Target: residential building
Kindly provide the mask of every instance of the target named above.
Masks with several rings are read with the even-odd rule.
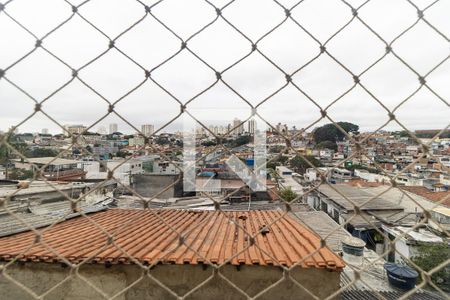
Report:
[[[400,263],[406,263],[409,258],[418,254],[418,246],[425,244],[442,244],[444,240],[427,229],[419,228],[415,230],[411,230],[411,228],[402,226],[390,226],[383,224],[381,229],[388,235],[389,239],[385,241],[383,252],[390,250],[390,244],[391,240],[395,240],[394,247],[395,251],[390,251],[388,257],[388,261]]]
[[[85,132],[87,128],[86,126],[82,125],[65,125],[63,130],[63,134],[66,136],[74,135],[79,135]]]
[[[284,134],[288,132],[288,126],[285,124],[278,123],[276,126],[276,131],[281,134]]]
[[[100,161],[102,162],[92,160],[82,161],[78,161],[78,167],[83,169],[85,173],[85,178],[89,180],[99,180],[108,178],[108,171],[112,171],[115,179],[119,181],[123,185],[128,186],[132,183],[132,179],[133,175],[139,174],[143,174],[144,172],[142,164],[142,161],[135,159],[126,159],[115,158],[117,159],[108,160]]]
[[[86,172],[82,169],[77,166],[79,161],[54,157],[41,157],[37,158],[29,158],[25,161],[16,160],[14,164],[16,168],[21,169],[39,171],[42,176],[47,180],[54,181],[63,181],[68,180],[81,179],[85,178]],[[45,168],[42,171],[41,168]]]
[[[332,168],[331,172],[330,173],[330,179],[329,177],[330,182],[334,183],[341,182],[347,182],[351,180],[352,178],[352,174],[350,170],[339,168]]]
[[[166,174],[179,174],[180,172],[179,167],[177,168],[174,164],[169,161],[162,159],[158,157],[153,160],[153,174],[161,174],[159,175]]]
[[[132,147],[141,147],[145,145],[145,138],[141,136],[134,136],[128,140],[128,145]]]
[[[317,192],[308,195],[307,202],[312,208],[326,212],[327,214],[339,224],[345,224],[346,228],[352,233],[359,235],[359,232],[370,231],[381,226],[379,219],[389,216],[393,216],[404,213],[404,208],[397,204],[381,197],[377,197],[359,188],[344,184],[322,184],[317,188]],[[355,215],[355,208],[361,211],[358,215]]]
[[[118,132],[118,127],[117,123],[113,123],[109,124],[109,134],[114,134],[112,133]]]
[[[256,126],[256,120],[252,119],[250,119],[247,124],[248,124],[248,128],[247,132],[252,135],[255,134]]]
[[[232,132],[233,135],[239,135],[243,133],[244,131],[244,124],[243,126],[242,121],[237,118],[236,117],[233,121],[232,129],[233,128],[234,128]]]
[[[141,126],[141,131],[143,135],[147,137],[151,136],[154,132],[154,125],[149,124],[145,124]]]
[[[283,188],[288,188],[298,195],[301,195],[303,191],[303,186],[296,180],[296,176],[299,176],[290,169],[284,166],[276,166],[276,171],[280,177],[279,182],[280,186]]]

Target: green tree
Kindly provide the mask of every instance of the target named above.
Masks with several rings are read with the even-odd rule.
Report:
[[[267,168],[267,174],[268,174],[270,178],[276,182],[277,187],[279,186],[279,182],[281,178],[279,174],[278,173],[274,168]]]
[[[206,147],[215,146],[216,144],[216,142],[214,141],[206,141],[202,142],[202,145]]]
[[[410,136],[407,131],[403,131],[405,130],[394,133],[400,137],[410,137]]]
[[[236,138],[233,142],[233,146],[236,147],[250,143],[252,137],[244,135]]]
[[[5,137],[4,136],[6,142],[13,147],[16,151],[14,151],[10,148],[3,144],[0,145],[0,164],[7,164],[11,158],[17,158],[19,157],[23,162],[23,158],[19,155],[19,153],[25,156],[28,150],[28,148],[27,144],[23,142],[16,136],[12,134]]]
[[[288,187],[280,190],[280,197],[284,200],[290,202],[295,199],[298,195],[289,187]]]
[[[125,158],[130,155],[132,154],[127,151],[118,151],[116,154],[117,157]]]
[[[411,260],[421,269],[425,271],[429,271],[450,259],[450,251],[448,245],[444,243],[440,244],[424,244],[418,246],[418,254],[412,257]],[[450,265],[448,264],[442,268],[438,271],[433,273],[431,277],[432,281],[440,288],[446,292],[450,292]],[[418,280],[421,280],[420,276]]]
[[[5,164],[7,161],[9,157],[9,154],[10,150],[3,144],[1,144],[0,147],[0,164]]]
[[[8,177],[9,180],[24,180],[33,178],[34,174],[35,173],[31,170],[17,169],[12,169],[9,174]]]
[[[156,144],[160,145],[164,145],[169,144],[169,139],[165,137],[158,136],[155,141]]]
[[[54,149],[46,148],[34,148],[34,149],[27,151],[27,152],[26,156],[31,158],[40,157],[54,157],[58,155],[58,151]]]
[[[328,149],[337,150],[337,144],[335,142],[329,141],[323,141],[319,143],[318,143],[316,147],[319,149]]]
[[[295,170],[297,172],[303,175],[306,171],[306,169],[311,168],[310,164],[306,161],[307,159],[313,166],[317,167],[321,167],[322,166],[321,162],[314,157],[315,156],[306,155],[304,156],[306,159],[298,155],[291,159],[290,164],[291,168]]]
[[[277,154],[282,152],[285,147],[278,145],[274,145],[276,146],[271,146],[269,149],[269,153],[272,153]]]
[[[340,129],[331,123],[320,127],[314,130],[313,135],[316,144],[319,144],[320,142],[329,141],[335,143],[344,139],[345,135]],[[346,122],[336,122],[344,131],[348,133],[353,132],[358,132],[359,126],[352,123]]]
[[[374,168],[367,167],[359,164],[353,164],[350,166],[345,166],[346,169],[353,172],[356,169],[361,169],[369,171],[371,173],[379,174],[381,172],[378,169]]]

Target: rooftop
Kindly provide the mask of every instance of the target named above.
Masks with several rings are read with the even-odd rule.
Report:
[[[30,163],[38,165],[65,165],[76,164],[80,162],[80,161],[75,160],[65,159],[57,157],[39,157],[35,158],[27,158],[24,163]]]
[[[319,234],[322,239],[325,239],[326,243],[333,251],[338,252],[342,250],[342,246],[341,241],[346,237],[350,236],[350,233],[348,231],[341,227],[323,211],[311,211],[307,212],[295,212],[294,214],[298,220],[305,224],[308,227],[318,234]]]
[[[399,188],[388,186],[379,186],[381,187],[362,188],[365,192],[370,194],[374,196],[382,193],[382,198],[387,199],[391,202],[404,208],[406,212],[420,212],[424,210],[422,209],[431,210],[436,207],[436,203],[416,193],[405,190],[411,188],[411,187],[402,186]],[[444,205],[442,204],[437,207],[444,207]],[[428,192],[431,193],[435,192]]]
[[[141,198],[136,196],[123,195],[115,198],[115,205],[119,208],[130,208],[143,209],[145,208],[144,201],[147,201],[148,208],[171,209],[177,208],[203,210],[215,210],[214,203],[209,197],[184,197],[178,198],[160,199],[144,197]],[[226,211],[262,210],[273,210],[286,211],[287,208],[285,203],[280,201],[272,201],[261,200],[257,201],[250,201],[233,203],[223,202],[220,205],[221,210]],[[304,211],[312,211],[309,205],[305,203],[291,202],[288,210],[293,212]]]
[[[94,263],[114,264],[123,263],[127,264],[132,263],[131,257],[145,264],[159,263],[182,264],[198,264],[210,262],[217,264],[230,263],[234,265],[284,265],[289,267],[297,263],[303,268],[325,268],[333,270],[341,270],[344,266],[343,260],[326,247],[320,248],[320,237],[281,211],[253,211],[227,212],[209,211],[163,210],[113,209],[92,214],[88,217],[114,236],[114,243],[121,247],[130,257],[124,254],[108,241],[108,237],[90,221],[84,217],[78,217],[55,225],[44,232],[42,238],[46,244],[68,260],[75,263],[87,259]],[[35,234],[31,231],[11,236],[0,238],[0,259],[10,261],[17,256],[24,261],[60,262],[61,258],[39,244],[33,245],[29,250],[25,251],[35,240]],[[272,224],[266,234],[258,234],[255,238],[255,242],[263,251],[251,243],[251,238],[232,222],[237,223],[253,235],[266,225]],[[180,238],[170,227],[179,232],[190,248],[179,244]],[[163,223],[161,217],[167,224]]]
[[[394,291],[379,291],[375,292],[371,290],[367,289],[348,289],[342,292],[342,300],[376,300],[380,299],[380,296],[387,300],[394,300],[399,299],[405,295],[407,291],[396,290]],[[411,295],[410,295],[405,299],[414,300],[441,300],[446,299],[439,295],[423,289],[419,289]]]
[[[380,196],[370,194],[363,189],[351,186],[344,184],[336,184],[331,187],[328,185],[320,185],[317,189],[318,191],[327,197],[332,200],[340,206],[349,211],[354,211],[354,204],[359,206],[363,210],[404,210],[401,206],[389,201],[388,201]]]
[[[92,187],[95,185],[93,183],[71,182],[52,182],[50,183],[45,181],[35,180],[30,182],[28,187],[17,188],[17,184],[2,185],[0,189],[0,198],[6,197],[21,196],[31,196],[36,195],[53,192],[64,191],[69,191],[73,189],[81,189],[85,187]]]
[[[429,190],[425,187],[421,186],[402,186],[401,188],[406,191],[420,196],[432,202],[437,203],[441,201],[443,201],[439,204],[446,206],[446,207],[450,207],[450,191],[446,191],[434,192]]]
[[[384,185],[383,183],[379,182],[369,182],[362,179],[353,179],[350,181],[342,183],[345,184],[356,187],[376,187]]]

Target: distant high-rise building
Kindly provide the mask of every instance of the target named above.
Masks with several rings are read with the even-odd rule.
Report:
[[[118,132],[118,127],[117,123],[113,123],[109,124],[109,134],[114,134],[112,133]]]
[[[46,135],[49,134],[49,130],[47,128],[43,128],[41,131],[41,133]]]
[[[250,119],[248,122],[248,133],[253,134],[255,133],[256,125],[256,121],[254,119]]]
[[[232,133],[235,135],[238,135],[243,133],[244,131],[244,127],[241,120],[240,120],[236,118],[233,121],[233,128],[234,128]]]
[[[154,125],[146,124],[145,124],[141,126],[141,131],[143,135],[147,137],[151,136],[154,132]]]

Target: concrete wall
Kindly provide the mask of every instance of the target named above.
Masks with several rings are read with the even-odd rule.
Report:
[[[156,198],[162,199],[166,199],[176,197],[181,197],[183,192],[182,193],[183,184],[182,180],[181,175],[163,175],[144,174],[140,175],[133,175],[133,187],[136,192],[140,195],[144,197],[152,197],[156,195],[167,187],[175,182],[180,179],[176,184],[160,195]]]
[[[159,265],[148,273],[168,288],[166,289],[159,285],[139,267],[134,265],[120,265],[106,268],[102,265],[85,265],[80,268],[79,274],[88,280],[109,297],[119,300],[168,299],[175,299],[175,295],[182,296],[193,290],[187,299],[245,299],[246,297],[235,289],[232,285],[215,273],[212,267],[203,269],[201,265]],[[28,263],[24,265],[16,265],[8,266],[7,273],[38,295],[47,294],[43,299],[50,300],[91,300],[102,299],[102,295],[79,277],[69,268],[64,268],[57,264]],[[239,271],[235,266],[227,265],[222,267],[220,273],[250,296],[255,296],[269,286],[282,279],[275,287],[262,294],[258,299],[311,299],[310,295],[289,279],[283,279],[283,274],[281,268],[265,266],[242,266]],[[340,272],[332,272],[322,269],[305,269],[297,268],[291,271],[290,276],[321,299],[331,294],[339,288]],[[4,275],[0,275],[0,299],[23,300],[33,299],[30,295],[6,279]]]

